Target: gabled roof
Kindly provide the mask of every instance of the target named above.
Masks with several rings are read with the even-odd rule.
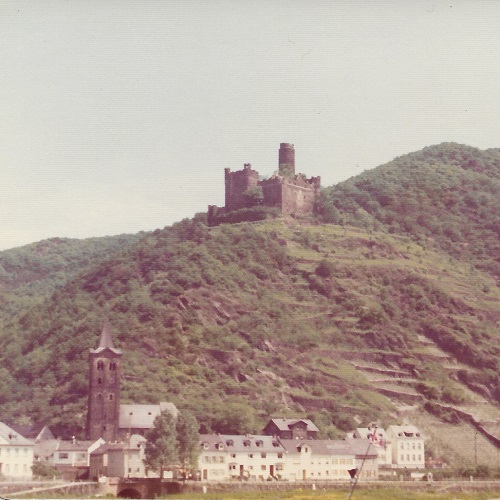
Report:
[[[320,430],[316,426],[311,420],[307,419],[302,419],[280,418],[274,418],[267,424],[272,423],[281,431],[285,431],[290,430],[293,426],[299,422],[305,423],[308,431],[313,431],[317,432]]]
[[[353,438],[372,439],[374,431],[376,432],[376,437],[377,441],[386,440],[388,436],[386,431],[382,427],[377,427],[375,431],[375,427],[358,427],[352,432],[348,433],[347,438]]]
[[[399,426],[395,425],[388,426],[388,432],[394,437],[409,438],[413,438],[420,439],[424,437],[418,428],[412,425],[403,425]]]
[[[49,427],[42,424],[25,425],[11,424],[11,428],[15,431],[20,434],[24,437],[28,439],[41,441],[44,440],[50,440],[55,439]]]
[[[91,453],[92,456],[98,455],[102,455],[111,452],[116,451],[120,451],[137,450],[147,441],[145,437],[135,434],[130,437],[129,442],[117,443],[107,443],[103,444]]]
[[[225,449],[231,452],[280,452],[284,450],[279,441],[272,436],[264,435],[218,435],[219,441],[221,441]]]
[[[152,428],[154,419],[163,411],[168,411],[175,419],[178,413],[176,406],[172,403],[163,402],[159,404],[121,404],[119,412],[119,429],[148,429]]]
[[[98,348],[94,350],[90,349],[90,353],[99,353],[105,350],[109,350],[116,354],[122,354],[121,350],[114,347],[112,339],[111,330],[111,326],[109,320],[110,319],[106,319],[103,328],[100,339]]]
[[[57,451],[79,451],[83,452],[83,451],[87,452],[92,446],[96,441],[87,441],[65,440],[61,440],[57,449]]]
[[[348,445],[351,451],[355,456],[357,458],[374,458],[378,457],[377,447],[369,441],[364,439],[346,439],[345,441]]]
[[[33,446],[33,442],[27,439],[13,429],[0,421],[0,444],[8,445],[25,446]]]
[[[303,446],[307,446],[310,448],[313,455],[339,456],[351,456],[355,454],[346,440],[312,440],[280,439],[282,446],[286,449],[287,453],[299,453],[299,451]]]
[[[215,451],[227,451],[227,449],[222,435],[212,434],[200,434],[200,444],[205,450],[214,452]]]

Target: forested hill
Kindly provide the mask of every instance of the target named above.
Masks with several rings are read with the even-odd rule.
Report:
[[[321,209],[324,221],[355,225],[366,229],[408,235],[426,246],[433,245],[464,261],[500,277],[500,149],[481,150],[453,143],[443,143],[398,158],[388,163],[325,190]]]
[[[64,238],[53,238],[24,246],[0,252],[0,326],[3,319],[10,317],[51,295],[55,289],[65,284],[71,277],[75,276],[84,269],[103,259],[103,257],[122,249],[138,241],[142,235],[121,235],[109,237],[91,238],[83,240]]]
[[[105,317],[109,317],[117,346],[124,350],[123,402],[148,403],[166,399],[195,412],[204,432],[258,432],[270,416],[302,415],[314,419],[324,436],[337,436],[361,422],[377,420],[384,425],[399,420],[401,408],[415,407],[448,420],[457,418],[449,406],[466,411],[499,399],[500,291],[492,273],[498,261],[491,251],[498,243],[498,236],[478,214],[485,207],[494,212],[500,194],[497,175],[483,173],[497,170],[497,151],[483,153],[460,146],[443,145],[406,156],[325,191],[323,217],[337,218],[337,223],[287,219],[207,227],[203,215],[142,236],[135,242],[93,258],[90,266],[68,276],[49,297],[16,315],[5,314],[0,336],[0,400],[4,421],[45,422],[62,436],[83,433],[86,405],[88,348],[96,347]],[[424,160],[431,151],[434,158],[447,149],[476,152],[477,165],[472,169],[447,160]],[[434,217],[435,227],[421,229],[404,225],[417,219],[419,212]],[[420,202],[409,212],[399,197]],[[446,237],[447,227],[456,228],[458,241]],[[451,197],[449,224],[443,201]],[[453,181],[455,188],[440,186],[444,180]],[[497,414],[498,406],[492,405],[488,419]],[[482,240],[485,253],[478,251]]]

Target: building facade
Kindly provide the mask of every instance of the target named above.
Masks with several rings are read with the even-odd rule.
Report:
[[[0,421],[0,475],[7,479],[14,480],[32,480],[32,468],[34,457],[34,443],[21,435]]]
[[[389,436],[392,443],[392,466],[397,468],[418,469],[425,467],[425,438],[417,427],[410,425],[401,425],[403,426],[390,425],[387,430]]]

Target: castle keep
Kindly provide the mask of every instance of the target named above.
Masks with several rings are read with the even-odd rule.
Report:
[[[243,170],[231,172],[229,168],[225,168],[225,205],[224,209],[214,206],[209,206],[209,219],[217,214],[247,208],[259,204],[264,206],[278,208],[283,214],[294,215],[303,215],[313,212],[315,200],[320,188],[320,176],[308,178],[302,174],[295,174],[295,152],[293,144],[280,143],[278,172],[268,179],[260,180],[258,171],[252,169],[249,163],[244,164]],[[257,204],[255,196],[261,189],[262,197]]]

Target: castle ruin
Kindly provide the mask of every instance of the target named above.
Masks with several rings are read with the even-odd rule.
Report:
[[[268,207],[278,208],[282,214],[293,215],[305,215],[313,212],[316,197],[320,189],[320,176],[308,178],[303,174],[295,174],[295,152],[293,144],[281,143],[279,150],[279,163],[278,172],[268,179],[259,180],[259,173],[251,168],[251,164],[246,163],[242,170],[232,172],[229,168],[225,168],[225,208],[209,206],[208,216],[210,220],[219,214],[251,207],[256,205],[255,197],[251,196],[252,191],[257,194],[261,188],[262,194],[258,204]]]

